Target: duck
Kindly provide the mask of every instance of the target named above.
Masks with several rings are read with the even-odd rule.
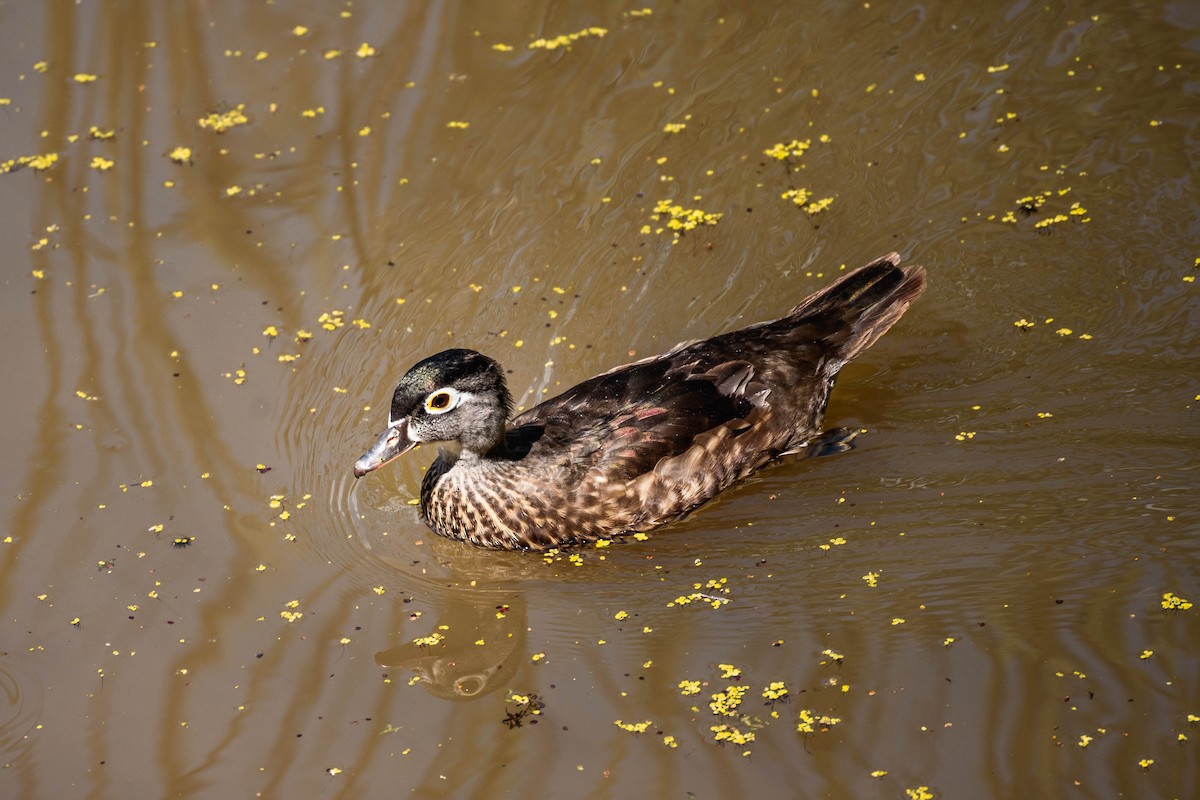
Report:
[[[783,316],[704,339],[681,343],[665,353],[612,368],[512,417],[513,400],[499,362],[471,349],[450,349],[423,359],[402,375],[393,392],[386,430],[352,468],[359,479],[421,444],[436,444],[439,451],[420,482],[420,519],[437,534],[483,548],[537,551],[629,537],[678,521],[729,488],[783,456],[801,452],[821,436],[824,414],[838,371],[891,328],[926,288],[926,270],[890,253],[844,275],[800,302]]]

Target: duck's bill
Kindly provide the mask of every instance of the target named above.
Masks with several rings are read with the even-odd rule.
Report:
[[[414,447],[419,443],[410,439],[407,432],[407,422],[403,420],[393,426],[388,428],[371,448],[355,463],[353,471],[356,478],[360,478],[390,462]]]

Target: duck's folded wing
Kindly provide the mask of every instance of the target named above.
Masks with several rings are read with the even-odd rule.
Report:
[[[766,407],[768,391],[754,380],[755,368],[747,361],[727,360],[705,368],[696,362],[674,363],[672,359],[661,358],[622,367],[588,381],[514,419],[512,428],[541,427],[540,436],[532,447],[544,452],[560,452],[580,480],[585,472],[604,482],[620,483],[631,481],[715,435],[724,437],[749,427],[755,411]]]

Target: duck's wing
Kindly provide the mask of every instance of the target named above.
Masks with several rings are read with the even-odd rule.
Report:
[[[530,455],[541,458],[548,453],[559,453],[580,480],[584,473],[596,473],[606,482],[627,482],[654,469],[662,461],[681,454],[696,444],[698,437],[721,428],[740,429],[750,425],[756,409],[766,408],[767,388],[754,380],[755,369],[749,362],[731,358],[715,362],[711,359],[679,359],[679,348],[668,354],[617,368],[587,381],[515,418],[512,423],[512,439],[519,442],[523,436],[537,439],[530,444]]]

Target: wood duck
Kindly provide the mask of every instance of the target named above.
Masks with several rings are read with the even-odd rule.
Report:
[[[393,394],[387,430],[353,467],[359,478],[422,443],[438,443],[438,456],[423,477],[419,508],[424,522],[438,534],[487,548],[541,550],[644,532],[681,518],[730,486],[783,455],[798,452],[819,435],[830,390],[841,367],[884,334],[926,288],[924,267],[904,266],[894,252],[849,273],[801,302],[783,317],[703,340],[682,343],[669,352],[614,368],[510,419],[512,400],[499,363],[468,348],[447,350],[417,363],[400,380]]]

